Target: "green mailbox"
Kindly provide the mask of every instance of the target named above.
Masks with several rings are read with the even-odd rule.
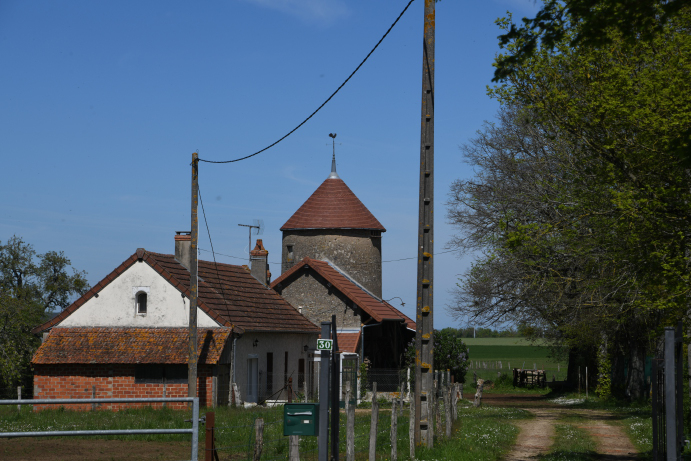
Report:
[[[318,426],[319,422],[319,403],[287,403],[284,407],[284,436],[296,435],[311,436],[317,436],[319,432]]]

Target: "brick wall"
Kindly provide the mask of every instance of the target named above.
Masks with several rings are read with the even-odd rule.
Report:
[[[58,364],[60,365],[34,365],[34,399],[65,399],[92,398],[92,388],[96,385],[96,398],[159,398],[164,396],[164,384],[135,384],[135,368],[134,364],[108,365]],[[198,393],[201,407],[212,406],[212,366],[200,365],[198,369]],[[165,384],[165,397],[186,397],[188,393],[187,384]],[[150,406],[160,409],[161,403],[152,404],[98,404],[98,409],[116,409]],[[64,405],[66,409],[79,410],[91,410],[91,404],[84,405]],[[169,408],[184,409],[188,404],[183,402],[166,403]],[[36,405],[33,410],[56,409],[57,405]]]

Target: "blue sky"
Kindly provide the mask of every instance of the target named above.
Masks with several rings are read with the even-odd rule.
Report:
[[[195,150],[203,159],[222,160],[248,155],[275,141],[299,123],[327,98],[367,54],[404,7],[408,0],[239,0],[195,2],[75,1],[0,1],[0,60],[2,64],[0,139],[3,173],[0,183],[0,242],[18,234],[38,251],[61,250],[96,283],[141,246],[155,252],[172,253],[174,231],[190,228],[190,159]],[[416,0],[368,62],[320,113],[279,145],[249,160],[228,165],[200,164],[200,187],[216,252],[241,258],[218,257],[219,261],[243,265],[247,252],[247,229],[238,226],[261,218],[266,226],[262,237],[272,262],[280,261],[280,227],[329,174],[332,150],[328,133],[337,132],[336,152],[339,175],[388,230],[383,237],[383,261],[416,257],[423,0]],[[533,15],[539,7],[531,0],[441,1],[436,6],[435,157],[435,252],[442,252],[453,230],[446,222],[446,195],[453,180],[474,174],[461,160],[459,149],[499,107],[485,95],[493,73],[491,64],[498,50],[496,20],[510,10],[516,18]],[[435,265],[435,327],[458,326],[445,311],[458,276],[473,260],[449,254],[438,255]],[[402,297],[407,304],[401,310],[413,317],[415,306],[416,260],[384,263],[384,298]],[[200,248],[211,249],[204,228],[200,228]],[[275,278],[280,264],[272,264]]]

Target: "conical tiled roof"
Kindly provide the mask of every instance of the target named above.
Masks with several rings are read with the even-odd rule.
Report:
[[[279,230],[283,231],[295,229],[367,229],[383,231],[387,231],[367,208],[341,179],[332,175],[323,182],[319,187]]]

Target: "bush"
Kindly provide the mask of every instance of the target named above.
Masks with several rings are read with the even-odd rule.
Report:
[[[445,371],[449,369],[456,383],[465,383],[465,377],[469,364],[469,358],[467,346],[461,339],[457,337],[451,332],[445,329],[440,331],[435,330],[434,335],[433,365],[435,370],[440,370]],[[415,345],[415,339],[409,343],[406,352],[406,366],[410,367],[414,367],[416,350]]]

